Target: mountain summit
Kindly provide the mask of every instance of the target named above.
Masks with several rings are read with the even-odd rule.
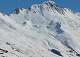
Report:
[[[41,4],[36,4],[32,5],[32,7],[28,9],[15,9],[15,12],[9,15],[5,15],[1,13],[0,14],[0,57],[80,57],[80,15],[79,15],[80,13],[74,13],[70,10],[66,8],[62,8],[55,4],[56,3],[52,1],[48,1],[46,2],[45,2]]]

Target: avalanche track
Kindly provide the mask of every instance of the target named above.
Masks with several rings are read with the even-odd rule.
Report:
[[[29,9],[16,9],[15,12],[9,15],[7,15],[0,13],[0,57],[80,57],[80,13],[74,13],[70,10],[65,8],[62,8],[55,4],[55,2],[51,1],[47,1],[41,4],[37,4],[31,5],[33,6]]]

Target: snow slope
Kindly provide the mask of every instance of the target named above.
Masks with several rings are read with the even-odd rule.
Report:
[[[65,8],[62,8],[55,4],[55,2],[51,1],[47,1],[41,4],[35,4],[29,9],[16,9],[15,12],[9,15],[5,15],[1,13],[0,14],[0,57],[80,57],[80,15],[79,15],[80,13],[74,13],[70,10]]]

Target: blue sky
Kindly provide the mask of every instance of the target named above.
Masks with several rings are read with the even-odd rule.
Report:
[[[9,13],[13,11],[14,11],[15,8],[27,8],[31,7],[31,5],[36,3],[39,4],[37,3],[41,3],[48,0],[0,0],[0,11],[5,13]],[[56,4],[62,7],[64,7],[72,9],[74,11],[79,11],[80,13],[80,0],[55,0]]]

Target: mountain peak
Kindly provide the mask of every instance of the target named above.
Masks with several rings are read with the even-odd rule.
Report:
[[[75,14],[68,10],[69,9],[64,9],[58,6],[52,1],[48,1],[46,2],[45,2],[41,4],[35,4],[29,9],[23,9],[23,8],[21,9],[17,8],[14,13],[8,16],[6,15],[2,15],[4,14],[0,13],[0,57],[80,57],[80,18],[79,13]],[[63,14],[65,15],[62,15]]]
[[[43,11],[43,8],[45,8],[46,10],[50,10],[50,7],[53,11],[57,11],[58,13],[60,13],[60,14],[64,14],[64,8],[61,7],[58,5],[54,1],[51,1],[52,0],[46,1],[41,4],[34,4],[31,6],[31,8],[27,8],[26,10],[34,11],[35,13],[40,13],[40,11]],[[23,8],[16,8],[13,13],[15,13],[15,14],[19,14],[21,11],[23,11]],[[48,9],[46,9],[46,7],[49,7]],[[42,12],[41,13],[42,13]]]

